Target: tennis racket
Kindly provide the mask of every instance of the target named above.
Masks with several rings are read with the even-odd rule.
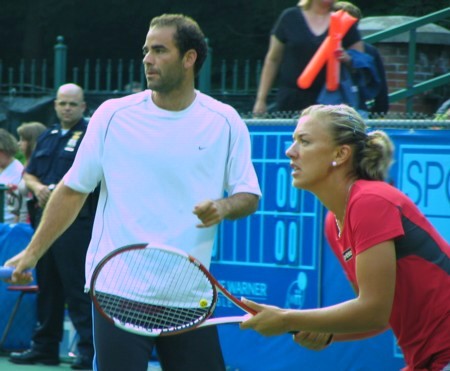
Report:
[[[252,314],[257,313],[226,290],[197,259],[178,249],[164,245],[137,244],[123,247],[113,251],[103,258],[94,270],[90,285],[90,295],[97,310],[105,318],[119,328],[137,334],[155,337],[176,334],[200,327],[229,323],[239,323],[245,320],[246,315],[210,319],[216,307],[219,292],[243,311]]]
[[[15,268],[13,267],[5,266],[1,266],[0,269],[0,279],[7,279],[11,278],[13,271],[14,273]]]
[[[0,266],[0,279],[10,279],[15,269],[15,267],[9,266]],[[28,270],[25,272],[30,272],[33,270]]]

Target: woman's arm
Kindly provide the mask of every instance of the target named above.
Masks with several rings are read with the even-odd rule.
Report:
[[[257,116],[267,112],[267,97],[273,85],[279,69],[284,53],[284,44],[272,35],[270,39],[269,48],[265,58],[260,81],[255,104],[253,110],[253,114]]]
[[[334,342],[351,341],[362,340],[368,338],[373,337],[384,332],[390,328],[390,326],[386,326],[384,329],[380,330],[371,331],[362,333],[345,333],[340,334],[322,333],[307,332],[303,331],[297,333],[293,335],[293,340],[298,344],[308,349],[317,351],[322,350],[329,346]],[[356,295],[358,295],[359,291],[358,287],[351,282],[350,283]]]
[[[347,66],[351,66],[352,57],[343,49],[341,49],[336,52],[336,57],[341,63],[345,63]],[[364,53],[364,45],[363,41],[358,41],[348,47],[347,49],[353,49],[358,51]]]
[[[361,340],[376,336],[390,329],[389,325],[384,328],[380,330],[371,331],[363,333],[345,334],[337,334],[333,336],[333,341],[335,342],[346,341],[350,341]]]
[[[329,307],[307,310],[288,310],[275,307],[262,305],[249,301],[244,301],[259,313],[240,325],[242,329],[253,329],[264,335],[274,335],[299,331],[338,334],[359,334],[374,331],[381,331],[387,327],[390,316],[394,297],[396,274],[396,263],[395,250],[393,241],[387,241],[376,245],[359,254],[356,258],[356,272],[359,291],[357,298]]]
[[[293,335],[293,340],[298,344],[310,350],[314,350],[316,351],[323,350],[334,342],[349,341],[361,340],[375,336],[382,333],[390,328],[388,325],[385,329],[381,330],[372,331],[363,333],[347,334],[341,334],[321,333],[309,332],[301,331]]]

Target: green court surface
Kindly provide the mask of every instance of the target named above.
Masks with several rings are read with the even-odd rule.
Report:
[[[55,370],[55,371],[62,370],[71,370],[70,363],[66,362],[61,363],[59,366],[32,365],[18,365],[8,362],[8,355],[1,354],[0,359],[0,371],[21,371],[19,370],[27,371],[34,371]]]
[[[45,370],[49,371],[54,370],[54,371],[65,370],[71,370],[70,365],[70,360],[65,360],[58,366],[33,365],[19,365],[13,364],[8,361],[8,355],[2,354],[0,356],[0,370],[3,371],[45,371]],[[149,366],[147,371],[161,371],[161,369],[157,363],[151,362]]]

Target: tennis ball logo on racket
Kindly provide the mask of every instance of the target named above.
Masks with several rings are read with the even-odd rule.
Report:
[[[202,298],[199,302],[200,307],[203,308],[207,307],[208,306],[208,302],[207,300],[203,298],[203,300]]]

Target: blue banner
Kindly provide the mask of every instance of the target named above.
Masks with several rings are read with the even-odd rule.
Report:
[[[289,160],[284,153],[292,141],[293,125],[250,126],[254,162],[263,193],[259,209],[254,215],[236,222],[226,222],[221,225],[215,246],[211,270],[231,293],[239,297],[243,296],[258,302],[289,308],[304,309],[332,305],[353,298],[353,293],[338,262],[325,241],[322,227],[325,210],[312,194],[291,187]],[[237,325],[223,325],[219,329],[228,370],[250,371],[317,370],[362,370],[366,371],[399,370],[404,366],[402,354],[391,331],[366,340],[334,344],[322,352],[313,352],[300,347],[293,342],[290,335],[266,338],[252,331],[241,331]],[[385,130],[391,137],[396,147],[395,160],[390,173],[390,181],[409,196],[419,207],[446,239],[450,240],[450,148],[450,130],[396,130]],[[221,300],[216,312],[217,316],[242,314],[242,311],[226,300]]]

